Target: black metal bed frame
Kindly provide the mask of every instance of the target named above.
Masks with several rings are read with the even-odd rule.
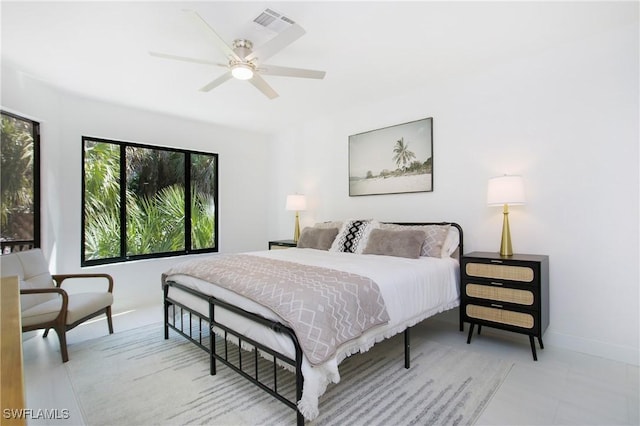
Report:
[[[176,282],[169,281],[163,284],[164,304],[164,338],[168,340],[170,328],[205,351],[210,355],[210,375],[216,375],[216,360],[221,362],[257,386],[289,407],[296,411],[297,426],[303,426],[305,422],[304,416],[298,411],[297,401],[301,400],[304,380],[302,372],[302,350],[294,331],[290,328],[278,322],[267,319],[261,316],[225,302],[212,296],[206,295]],[[245,336],[222,323],[216,321],[216,310],[217,306],[267,327],[275,332],[284,334],[290,338],[295,349],[295,359],[286,356],[256,341]],[[278,361],[285,363],[293,368],[295,372],[295,402],[278,392],[277,379]],[[246,342],[253,347],[253,374],[249,374],[242,366],[242,351],[238,349],[238,366],[230,360],[228,351],[229,335],[238,340],[237,344],[238,348],[242,348],[242,343]],[[209,317],[206,316],[170,297],[168,293],[171,286],[207,302],[209,306]],[[258,372],[258,350],[273,356],[272,364],[273,387],[261,381]],[[405,369],[410,369],[410,326],[404,330],[404,365]],[[449,224],[456,227],[459,232],[459,254],[463,254],[462,230],[459,224],[446,222],[438,223],[402,223],[402,225],[438,225]],[[225,336],[219,336],[224,342],[224,354],[217,353],[214,328],[222,330]],[[185,310],[188,317],[188,333],[185,327]],[[462,315],[460,315],[460,331],[463,331]],[[194,315],[197,322],[194,330]],[[170,311],[173,305],[172,316]]]

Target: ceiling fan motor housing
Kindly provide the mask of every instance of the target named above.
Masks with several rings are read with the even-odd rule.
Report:
[[[232,44],[233,50],[239,57],[244,59],[247,56],[252,52],[253,46],[252,42],[248,40],[244,39],[235,39]]]

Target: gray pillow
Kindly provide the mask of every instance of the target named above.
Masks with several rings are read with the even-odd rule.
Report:
[[[422,230],[425,234],[425,238],[421,250],[420,256],[438,257],[448,257],[452,254],[448,250],[444,256],[443,255],[443,247],[452,225],[410,225],[388,224],[382,224],[380,228],[387,230],[394,230],[394,231],[411,229],[414,230]],[[455,246],[459,245],[454,242]]]
[[[307,227],[303,229],[297,244],[297,248],[309,248],[321,250],[328,250],[331,246],[338,233],[338,228],[315,228]]]
[[[366,248],[364,249],[363,254],[369,254],[384,255],[416,259],[420,257],[422,245],[425,239],[425,232],[420,230],[396,230],[373,229],[369,237]]]

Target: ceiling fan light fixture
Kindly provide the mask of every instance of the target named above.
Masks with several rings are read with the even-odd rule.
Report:
[[[254,73],[253,69],[250,65],[243,63],[237,63],[232,66],[231,71],[233,77],[240,80],[248,80],[252,78]]]

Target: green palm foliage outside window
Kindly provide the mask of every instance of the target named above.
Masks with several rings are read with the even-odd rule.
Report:
[[[2,125],[0,151],[1,156],[0,173],[0,190],[1,194],[0,209],[0,240],[2,244],[2,251],[11,251],[40,246],[39,179],[39,123],[13,114],[2,111]]]
[[[196,154],[191,154],[191,161],[191,235],[192,249],[205,249],[215,244],[214,238],[216,229],[216,197],[217,171],[214,158],[210,155]]]
[[[114,144],[89,141],[85,141],[84,180],[84,249],[85,259],[90,260],[116,257],[120,257],[120,147]]]
[[[90,138],[84,137],[83,142],[84,187],[83,194],[84,215],[83,234],[83,264],[95,264],[144,258],[184,254],[195,252],[217,251],[217,218],[216,214],[217,192],[217,154],[203,153]]]

